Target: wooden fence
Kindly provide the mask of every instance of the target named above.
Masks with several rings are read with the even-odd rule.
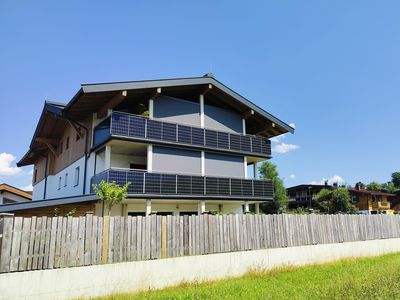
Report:
[[[48,269],[109,263],[127,261],[159,259],[159,258],[272,248],[381,239],[400,237],[400,217],[383,215],[370,216],[362,215],[238,215],[216,216],[209,215],[193,216],[160,216],[154,215],[147,217],[99,217],[89,214],[84,217],[34,217],[28,218],[8,216],[0,216],[0,229],[2,233],[0,240],[0,273],[20,271]]]

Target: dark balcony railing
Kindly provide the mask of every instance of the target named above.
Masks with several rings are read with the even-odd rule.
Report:
[[[234,152],[245,153],[258,156],[267,157],[271,156],[271,144],[269,140],[260,138],[255,136],[236,134],[195,127],[157,120],[151,120],[145,117],[119,112],[113,112],[111,116],[106,119],[94,128],[94,147],[105,141],[111,136],[115,136],[126,137],[138,140],[162,142],[167,143],[173,143],[201,148],[207,148]]]
[[[112,168],[104,171],[91,178],[91,186],[102,181],[115,182],[122,186],[129,182],[128,195],[152,195],[169,196],[173,195],[183,197],[187,196],[206,197],[210,198],[215,197],[223,197],[227,199],[233,198],[240,199],[245,199],[249,198],[270,200],[273,196],[273,186],[271,181],[267,180],[255,180],[235,178],[202,176],[161,173],[150,173],[145,171],[125,169],[116,169]]]

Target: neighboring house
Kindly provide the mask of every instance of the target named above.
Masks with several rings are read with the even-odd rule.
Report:
[[[295,209],[300,207],[307,208],[316,208],[315,197],[322,189],[331,189],[335,187],[327,184],[322,185],[310,184],[302,184],[296,186],[290,187],[286,189],[288,194],[288,207],[291,209]]]
[[[355,188],[347,188],[354,204],[357,206],[359,212],[368,214],[387,213],[392,213],[390,199],[397,195],[378,191],[373,191],[362,188],[361,184],[358,183]],[[322,189],[333,189],[337,187],[337,185],[330,185],[326,184],[322,185],[307,184],[303,184],[287,188],[287,191],[289,200],[288,205],[291,210],[299,207],[308,208],[317,208],[315,197]]]
[[[391,208],[390,198],[395,196],[395,194],[385,193],[385,192],[362,189],[357,183],[356,188],[349,188],[348,190],[353,201],[357,205],[359,212],[369,214],[392,213],[393,211]]]
[[[46,102],[30,145],[29,150],[19,162],[18,166],[34,165],[33,188],[33,200],[31,205],[2,207],[0,211],[13,211],[20,214],[31,213],[50,214],[56,206],[66,211],[72,207],[80,211],[92,210],[98,215],[102,215],[104,207],[92,190],[92,184],[102,181],[114,181],[121,185],[129,182],[128,196],[122,205],[115,206],[111,213],[115,215],[146,215],[156,212],[160,214],[190,214],[211,211],[226,213],[241,213],[249,210],[249,204],[255,204],[257,212],[258,203],[271,200],[273,196],[272,181],[253,179],[256,175],[256,163],[271,158],[271,146],[269,138],[295,130],[291,127],[227,87],[208,74],[204,77],[92,84],[84,84],[68,104]]]
[[[10,204],[14,203],[31,201],[32,199],[32,194],[28,192],[12,186],[4,183],[0,185],[0,205],[6,204]]]

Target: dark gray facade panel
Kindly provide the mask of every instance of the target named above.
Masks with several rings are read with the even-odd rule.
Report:
[[[201,175],[201,152],[182,149],[168,148],[167,147],[153,146],[153,172],[160,172],[186,174],[190,174]]]
[[[205,119],[205,128],[208,128],[219,131],[226,131],[236,133],[243,133],[242,118],[240,114],[229,110],[209,105],[205,105],[204,109]]]
[[[199,103],[192,102],[185,100],[167,96],[161,96],[154,101],[154,112],[153,110],[154,118],[156,119],[183,124],[194,126],[200,126],[200,107]]]
[[[229,177],[244,178],[244,158],[240,156],[222,155],[224,154],[209,153],[205,152],[205,176],[218,176]]]

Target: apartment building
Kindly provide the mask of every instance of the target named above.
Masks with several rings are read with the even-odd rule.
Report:
[[[250,204],[254,204],[257,213],[260,202],[272,200],[273,194],[272,181],[257,179],[256,164],[271,157],[270,138],[289,132],[294,132],[293,128],[216,80],[210,73],[202,77],[91,84],[84,84],[67,104],[46,101],[27,153],[19,162],[19,166],[34,165],[32,206],[24,206],[21,210],[60,206],[91,208],[98,216],[104,213],[104,206],[93,192],[92,185],[101,181],[114,181],[121,185],[130,182],[127,199],[112,209],[111,215],[186,214],[203,213],[209,211],[225,213],[242,213],[249,210]],[[18,211],[18,206],[3,208],[2,211]]]

